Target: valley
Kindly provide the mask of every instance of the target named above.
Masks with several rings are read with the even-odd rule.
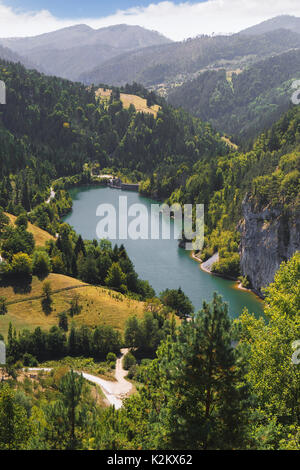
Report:
[[[101,466],[108,452],[130,451],[138,463],[140,451],[169,451],[180,459],[183,453],[210,450],[298,450],[300,445],[300,373],[298,360],[300,296],[300,69],[300,26],[299,9],[287,6],[284,16],[273,3],[268,14],[251,0],[237,3],[232,10],[235,33],[229,33],[230,20],[222,34],[214,34],[218,12],[225,2],[158,2],[115,11],[108,3],[112,16],[97,18],[89,0],[77,10],[75,1],[71,12],[66,3],[60,5],[66,16],[56,18],[49,3],[49,10],[31,12],[1,5],[1,12],[24,23],[17,36],[0,38],[0,82],[6,98],[0,106],[0,450],[96,451]],[[197,21],[201,9],[212,32],[188,38],[182,18],[192,10]],[[173,41],[164,35],[166,26],[179,29],[183,40]],[[182,11],[181,23],[166,23],[173,9]],[[33,25],[39,20],[39,29],[28,30],[24,18]],[[121,17],[130,23],[137,19],[137,24],[120,24]],[[69,14],[79,17],[78,25]],[[238,17],[241,8],[246,18]]]

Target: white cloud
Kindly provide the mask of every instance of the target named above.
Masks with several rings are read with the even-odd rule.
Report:
[[[88,18],[62,20],[54,17],[50,12],[43,10],[36,12],[15,12],[0,1],[0,37],[31,36],[55,30],[63,27],[81,23],[85,23],[94,28],[98,28],[111,25],[123,23],[140,26],[158,31],[174,40],[178,40],[204,33],[224,33],[237,32],[242,29],[278,15],[285,14],[300,16],[300,0],[240,0],[207,0],[206,2],[193,4],[184,1],[180,4],[176,5],[170,1],[165,1],[158,4],[152,4],[147,7],[138,7],[125,10],[120,10],[111,16],[100,18]]]

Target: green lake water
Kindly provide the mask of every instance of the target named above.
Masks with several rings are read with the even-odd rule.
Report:
[[[211,300],[214,292],[218,292],[228,304],[231,317],[238,317],[245,307],[258,316],[263,313],[263,302],[252,293],[238,290],[235,282],[213,276],[202,271],[199,263],[192,259],[189,252],[178,247],[178,240],[129,240],[110,240],[114,244],[124,244],[128,254],[135,266],[136,271],[141,278],[149,281],[157,294],[167,288],[177,288],[181,287],[191,300],[196,310],[201,308],[203,300]],[[97,225],[101,218],[95,214],[99,204],[113,204],[118,214],[119,196],[128,196],[128,207],[134,203],[144,204],[150,212],[152,204],[157,203],[134,192],[117,190],[106,187],[97,187],[93,186],[73,189],[69,191],[73,200],[73,211],[65,217],[64,221],[73,226],[77,233],[82,235],[84,239],[97,239],[96,230]],[[163,216],[161,224],[166,223]],[[129,222],[133,219],[128,217]]]

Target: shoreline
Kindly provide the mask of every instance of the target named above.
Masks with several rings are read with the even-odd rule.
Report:
[[[217,273],[214,273],[209,269],[215,261],[216,255],[218,254],[215,254],[205,262],[203,262],[201,258],[197,257],[194,251],[192,251],[191,254],[191,258],[200,264],[200,269],[206,273],[220,278],[232,281],[235,283],[233,287],[235,289],[241,290],[252,294],[263,303],[264,300],[258,293],[253,290],[252,289],[243,287],[241,281],[235,278],[228,276],[224,276]],[[208,263],[207,265],[205,264]]]
[[[196,257],[195,251],[191,251],[190,257],[197,262],[200,263],[200,267],[202,271],[213,276],[219,277],[223,279],[233,281],[234,283],[233,288],[236,289],[253,294],[254,296],[262,302],[264,301],[263,297],[257,292],[251,289],[243,287],[241,281],[233,277],[221,275],[221,274],[211,272],[210,268],[211,268],[212,264],[217,261],[216,256],[218,253],[215,254],[210,258],[204,262],[197,255]],[[115,187],[108,185],[102,178],[102,181],[94,181],[89,183],[72,185],[70,188],[66,188],[66,192],[70,189],[75,188],[80,186],[89,187],[87,186],[94,187],[107,187],[111,189],[122,190],[121,188]],[[138,191],[131,191],[137,193],[146,198],[149,199],[149,196],[144,195]],[[67,216],[72,211],[71,207],[63,217]]]

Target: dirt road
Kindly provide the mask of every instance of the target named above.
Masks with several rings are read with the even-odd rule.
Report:
[[[120,409],[123,404],[123,400],[128,394],[132,390],[132,385],[129,381],[125,380],[125,376],[127,375],[127,371],[124,370],[122,365],[124,356],[128,353],[128,349],[121,349],[121,356],[117,359],[116,366],[115,375],[116,381],[114,382],[103,379],[85,372],[76,371],[77,373],[82,375],[85,379],[101,387],[102,390],[107,399],[110,404],[115,406],[116,409]],[[34,371],[43,370],[47,372],[52,370],[48,368],[30,368],[29,371]]]

